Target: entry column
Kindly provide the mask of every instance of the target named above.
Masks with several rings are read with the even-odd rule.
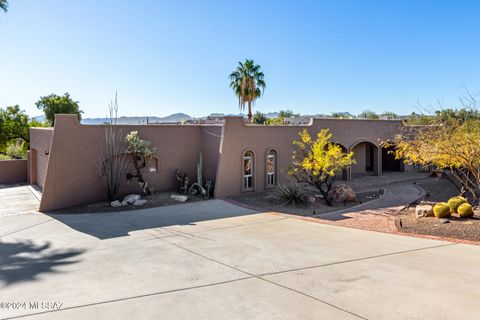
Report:
[[[382,174],[382,151],[381,147],[376,147],[376,155],[374,151],[374,157],[373,162],[374,168],[373,168],[375,176],[381,176]]]

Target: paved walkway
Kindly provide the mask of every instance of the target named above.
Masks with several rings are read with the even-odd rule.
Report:
[[[384,194],[382,198],[354,207],[343,210],[320,215],[314,218],[326,223],[336,225],[383,232],[398,232],[394,222],[400,210],[410,203],[416,200],[424,195],[424,191],[412,183],[403,182],[390,185],[384,188]]]
[[[166,319],[446,319],[478,319],[480,295],[478,288],[480,281],[480,247],[313,223],[266,212],[261,213],[235,206],[219,200],[117,213],[48,215],[33,213],[0,217],[0,319]]]

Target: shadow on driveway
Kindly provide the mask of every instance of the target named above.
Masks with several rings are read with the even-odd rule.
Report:
[[[232,217],[255,214],[259,212],[236,206],[221,200],[208,200],[208,201],[146,209],[142,210],[124,211],[116,213],[69,214],[49,214],[49,216],[77,231],[93,236],[99,239],[107,239],[126,236],[133,231],[147,229],[162,228],[172,226],[195,226],[200,222],[223,219]]]
[[[78,258],[85,250],[76,249],[60,250],[50,250],[51,244],[47,242],[41,245],[34,244],[33,242],[27,240],[11,243],[0,243],[0,283],[5,287],[19,282],[32,281],[38,280],[40,274],[62,272],[55,269],[61,266],[68,265],[79,262]]]

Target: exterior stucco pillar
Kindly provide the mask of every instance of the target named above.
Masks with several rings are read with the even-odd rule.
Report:
[[[376,156],[374,152],[374,156],[373,162],[374,166],[374,174],[377,176],[381,176],[382,174],[382,149],[379,147],[377,147],[376,150]]]
[[[342,171],[343,176],[343,180],[347,181],[351,181],[352,179],[352,165],[351,165],[344,169],[343,168],[343,173]],[[350,149],[346,148],[345,152],[348,153],[352,152],[351,151]]]
[[[349,181],[353,180],[352,179],[352,170],[351,166],[350,166],[345,169],[344,170],[344,180]]]

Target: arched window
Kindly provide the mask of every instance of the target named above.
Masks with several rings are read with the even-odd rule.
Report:
[[[275,186],[277,182],[276,172],[277,160],[277,154],[275,150],[269,150],[267,154],[266,161],[266,183],[267,187]]]
[[[246,191],[250,191],[254,189],[253,179],[254,169],[254,156],[252,151],[246,151],[243,156],[243,190]]]

